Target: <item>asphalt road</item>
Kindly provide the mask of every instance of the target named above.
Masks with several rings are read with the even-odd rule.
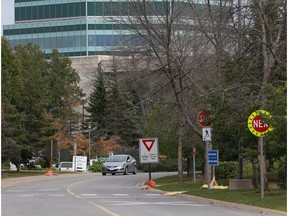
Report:
[[[2,203],[1,212],[3,216],[95,216],[177,216],[189,216],[193,215],[202,216],[258,216],[263,214],[248,209],[227,207],[210,204],[191,198],[187,199],[182,197],[174,196],[169,196],[149,190],[143,190],[142,184],[148,179],[148,173],[139,173],[136,175],[124,175],[120,174],[115,176],[109,175],[105,176],[90,173],[88,174],[49,176],[42,176],[29,181],[25,181],[6,187],[2,187]],[[156,173],[151,175],[154,178],[165,175],[169,175],[169,173]]]

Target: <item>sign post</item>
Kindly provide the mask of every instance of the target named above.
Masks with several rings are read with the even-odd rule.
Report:
[[[158,163],[159,161],[158,141],[158,138],[141,138],[143,139],[139,139],[139,143],[140,163],[148,163],[149,169],[149,185],[151,181],[153,184],[156,184],[152,181],[151,174],[151,163]]]
[[[210,122],[210,118],[211,114],[209,112],[205,111],[201,111],[197,116],[197,121],[202,128],[202,131],[203,141],[205,141],[205,149],[206,149],[205,153],[206,171],[206,178],[209,191],[210,189],[210,183],[211,179],[209,163],[208,162],[208,158],[209,144],[211,140],[212,135],[211,132],[211,127],[212,123]]]
[[[210,188],[212,186],[218,186],[217,181],[216,183],[215,170],[215,166],[218,166],[219,164],[219,151],[217,150],[209,150],[208,155],[208,160],[209,166],[212,166],[213,168],[213,172],[212,176],[213,176],[212,180],[210,184]]]
[[[196,180],[196,179],[195,176],[196,178],[195,169],[195,160],[196,152],[196,148],[193,148],[193,182],[197,181]]]
[[[272,131],[273,129],[269,123],[265,121],[268,119],[269,121],[272,117],[270,113],[264,110],[257,110],[250,115],[248,119],[248,127],[252,134],[253,134],[258,137],[259,137],[260,149],[260,165],[261,185],[261,198],[264,198],[264,173],[263,171],[264,167],[263,150],[264,136],[268,134],[267,133]]]
[[[207,171],[206,176],[208,187],[209,191],[210,190],[211,174],[211,170],[209,164],[209,143],[212,139],[211,128],[209,127],[203,127],[202,129],[202,133],[203,141],[205,141],[206,149],[206,153],[205,157],[206,161],[206,167]]]

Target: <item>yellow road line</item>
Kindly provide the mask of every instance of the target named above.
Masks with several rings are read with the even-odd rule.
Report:
[[[104,207],[94,203],[91,201],[89,201],[90,204],[100,209],[109,214],[113,216],[121,216],[111,211]]]
[[[95,179],[88,179],[90,180],[86,180],[78,182],[68,185],[68,187],[66,189],[67,192],[71,195],[77,198],[82,198],[80,196],[74,193],[70,190],[70,186],[71,187],[78,184],[90,181],[93,181]]]
[[[79,198],[81,197],[71,191],[68,187],[67,189],[66,189],[69,194],[77,198]]]
[[[96,207],[109,214],[112,216],[121,216],[111,211],[104,207],[92,202],[93,201],[89,201],[90,204]],[[88,180],[82,181],[71,184],[66,188],[66,191],[71,195],[77,198],[81,198],[80,196],[74,193],[70,190],[70,186],[71,187],[77,184],[83,183],[89,181],[93,180],[95,179],[90,179]]]

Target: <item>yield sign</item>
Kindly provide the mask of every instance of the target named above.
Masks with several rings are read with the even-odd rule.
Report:
[[[159,157],[158,148],[158,139],[156,138],[146,138],[144,139],[139,139],[139,153],[140,163],[155,163],[159,162],[158,155]]]
[[[155,143],[155,139],[148,139],[146,140],[142,140],[143,143],[148,151],[149,153],[152,148],[154,143]]]

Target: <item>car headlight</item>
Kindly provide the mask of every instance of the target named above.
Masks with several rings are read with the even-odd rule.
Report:
[[[124,168],[124,164],[122,164],[117,167],[121,168],[119,169]]]

